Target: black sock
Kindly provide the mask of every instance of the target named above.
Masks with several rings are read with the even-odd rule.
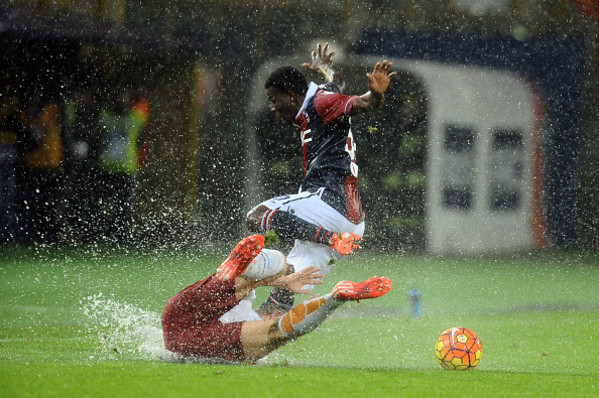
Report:
[[[294,293],[284,288],[274,287],[271,291],[270,295],[266,300],[260,307],[260,311],[265,312],[269,312],[275,309],[281,310],[286,312],[290,310],[293,306],[294,302]],[[288,264],[288,268],[286,274],[289,275],[295,272],[293,264]]]
[[[261,222],[261,227],[263,231],[274,230],[281,239],[286,239],[290,240],[297,239],[318,243],[329,244],[332,236],[333,232],[309,223],[285,211],[281,211],[277,209],[269,209],[263,216]]]

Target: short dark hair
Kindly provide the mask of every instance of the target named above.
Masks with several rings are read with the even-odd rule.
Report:
[[[297,68],[290,66],[283,66],[272,72],[266,81],[264,88],[267,89],[273,89],[278,92],[285,94],[291,91],[297,94],[305,95],[307,91],[307,82],[304,76]]]

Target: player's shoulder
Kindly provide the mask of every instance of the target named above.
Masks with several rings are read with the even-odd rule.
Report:
[[[334,93],[341,94],[341,88],[337,83],[333,82],[328,82],[330,83],[323,84],[319,86],[323,93]]]
[[[315,103],[324,104],[329,104],[338,101],[343,100],[344,96],[341,92],[340,87],[336,83],[330,83],[323,84],[318,86],[318,89],[314,95],[313,99]]]

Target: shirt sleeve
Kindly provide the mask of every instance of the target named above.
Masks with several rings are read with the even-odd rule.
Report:
[[[327,125],[335,124],[341,117],[349,115],[353,104],[359,97],[358,95],[349,96],[324,90],[318,90],[315,95],[314,102],[315,109],[318,114]]]

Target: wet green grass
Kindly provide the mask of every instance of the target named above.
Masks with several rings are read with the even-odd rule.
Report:
[[[70,249],[0,247],[0,397],[87,397],[286,396],[290,397],[373,396],[562,396],[599,396],[599,257],[595,254],[552,252],[482,257],[444,257],[380,254],[365,251],[337,264],[318,291],[326,292],[340,279],[360,280],[373,275],[385,275],[394,282],[391,292],[379,299],[346,304],[318,330],[277,351],[257,366],[238,366],[166,363],[154,355],[160,344],[158,316],[165,301],[184,286],[212,272],[227,251],[223,248],[170,250],[90,248]],[[472,372],[444,372],[434,360],[433,345],[440,332],[454,326],[465,326],[475,331],[484,344],[481,364]],[[411,317],[407,291],[415,285],[422,291],[422,317]],[[267,288],[259,293],[259,300],[267,294]]]

